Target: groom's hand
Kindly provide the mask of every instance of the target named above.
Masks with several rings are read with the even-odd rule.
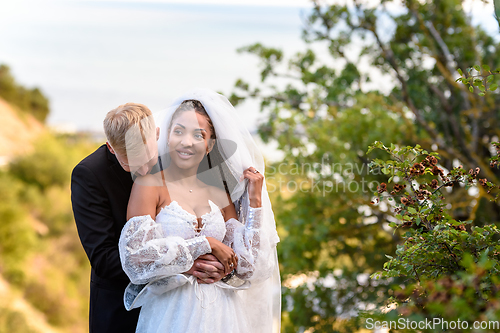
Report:
[[[184,273],[190,274],[197,278],[198,283],[212,283],[216,282],[220,280],[224,277],[224,267],[214,255],[210,254],[206,254],[201,256],[195,260],[193,265],[190,270]]]

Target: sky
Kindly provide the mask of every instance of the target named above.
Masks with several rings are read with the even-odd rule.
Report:
[[[238,48],[258,42],[283,49],[288,56],[305,49],[305,43],[301,39],[302,19],[311,9],[309,0],[151,0],[145,1],[123,0],[9,0],[0,1],[0,63],[7,64],[18,82],[29,87],[37,86],[49,97],[51,109],[48,124],[55,127],[79,130],[102,131],[102,120],[108,111],[125,102],[137,102],[147,105],[153,112],[163,110],[177,97],[193,87],[206,87],[226,94],[230,93],[236,80],[240,78],[254,84],[259,84],[259,69],[256,57],[236,52]],[[492,5],[468,1],[470,10],[475,12],[475,20],[489,29],[499,29],[492,16]],[[237,108],[238,113],[253,129],[261,117],[257,102],[247,102]]]
[[[166,108],[172,100],[194,87],[205,87],[228,94],[239,77],[257,84],[259,80],[257,59],[253,56],[237,53],[237,48],[259,42],[295,53],[305,46],[301,39],[301,13],[306,10],[307,1],[234,1],[239,5],[229,5],[222,1],[92,1],[56,1],[52,0],[30,1],[21,0],[0,3],[0,62],[8,65],[19,83],[32,87],[37,85],[50,99],[51,113],[47,122],[53,126],[63,126],[80,130],[100,130],[106,112],[123,103],[136,102],[147,105],[153,112]],[[257,103],[247,103],[238,111],[253,122],[259,117]]]

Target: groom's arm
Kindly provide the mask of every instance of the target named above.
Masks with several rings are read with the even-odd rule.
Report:
[[[100,182],[91,170],[84,165],[77,165],[73,171],[71,182],[71,197],[74,216],[80,239],[83,247],[96,274],[100,277],[108,279],[128,279],[122,268],[119,256],[118,246],[118,242],[109,200],[105,190]]]

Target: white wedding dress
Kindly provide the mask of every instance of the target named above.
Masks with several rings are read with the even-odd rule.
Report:
[[[196,216],[185,211],[175,200],[169,205],[162,208],[155,221],[149,216],[140,216],[130,219],[123,229],[119,245],[122,264],[125,271],[132,281],[125,293],[125,304],[128,309],[142,306],[136,332],[185,332],[189,333],[210,332],[257,332],[247,314],[253,312],[254,318],[265,318],[268,314],[255,312],[258,306],[246,309],[244,298],[240,295],[241,291],[250,287],[250,281],[236,289],[221,281],[211,284],[199,284],[194,276],[181,274],[191,268],[195,259],[203,254],[212,252],[206,237],[210,236],[233,248],[239,259],[237,276],[245,280],[254,280],[266,279],[273,270],[255,271],[255,263],[260,256],[265,258],[271,255],[270,247],[261,245],[260,234],[261,209],[253,209],[255,223],[243,225],[234,218],[225,222],[220,210],[213,202],[209,201],[211,211],[202,216],[202,229],[197,231],[198,222]]]

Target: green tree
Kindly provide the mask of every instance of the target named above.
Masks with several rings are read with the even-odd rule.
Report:
[[[65,142],[63,138],[58,138],[51,134],[46,134],[37,140],[34,151],[30,154],[21,156],[12,161],[9,167],[10,173],[27,184],[34,185],[44,190],[52,186],[63,186],[69,184],[71,170],[78,160],[75,156],[75,150],[70,148]]]
[[[4,65],[0,65],[0,97],[4,99],[8,102],[16,106],[23,111],[31,114],[38,120],[44,123],[50,111],[49,106],[49,101],[38,88],[28,89],[17,84],[13,76],[11,75],[9,66]]]
[[[274,207],[282,238],[279,251],[285,288],[283,330],[289,332],[311,328],[320,332],[351,331],[361,324],[353,319],[348,325],[345,318],[352,318],[360,310],[378,305],[393,292],[388,280],[374,281],[364,277],[381,269],[386,255],[394,252],[401,235],[388,227],[388,221],[395,218],[388,205],[374,206],[370,203],[377,184],[388,180],[387,170],[381,169],[373,175],[367,175],[366,148],[375,140],[413,146],[417,141],[425,149],[438,152],[442,157],[440,164],[446,170],[460,164],[467,169],[480,167],[480,176],[498,183],[498,171],[490,167],[488,161],[494,154],[489,143],[499,135],[498,93],[481,96],[455,80],[460,76],[455,68],[469,68],[478,62],[493,68],[499,68],[498,52],[500,45],[479,27],[473,27],[459,0],[429,1],[406,0],[398,7],[395,1],[354,1],[352,6],[338,5],[321,5],[319,1],[312,1],[313,8],[306,18],[303,37],[311,47],[293,57],[287,63],[281,50],[257,44],[239,50],[254,54],[262,60],[261,85],[256,88],[239,79],[231,99],[234,104],[249,98],[258,98],[267,117],[258,130],[264,141],[274,141],[285,156],[280,170],[276,164],[268,175],[269,188],[281,190],[273,193]],[[487,192],[479,188],[479,194],[473,199],[464,188],[448,199],[455,204],[452,214],[457,220],[472,220],[476,226],[498,221],[499,207],[489,202]],[[310,187],[304,185],[300,191],[282,184],[299,183],[310,179]],[[306,164],[314,166],[305,172],[293,169]],[[314,52],[320,48],[327,49],[327,54]],[[367,185],[363,191],[362,181]]]
[[[451,331],[462,331],[467,327],[473,328],[475,322],[493,320],[500,314],[500,246],[497,242],[500,238],[500,231],[495,224],[486,224],[480,227],[471,224],[472,220],[466,221],[455,220],[449,213],[452,208],[444,202],[444,197],[451,194],[455,188],[477,186],[492,194],[496,200],[500,195],[498,186],[483,178],[478,178],[479,169],[464,170],[460,165],[446,172],[438,166],[439,158],[438,153],[429,153],[418,146],[397,147],[393,144],[388,148],[380,142],[376,142],[368,150],[379,149],[386,151],[388,160],[376,159],[370,163],[373,170],[384,169],[392,174],[389,184],[383,183],[378,187],[376,203],[389,201],[396,214],[397,222],[391,222],[390,226],[401,231],[403,242],[399,244],[395,253],[384,265],[384,270],[372,276],[403,277],[410,283],[396,291],[388,301],[393,310],[388,312],[377,310],[366,313],[370,316],[389,321],[397,322],[398,316],[402,315],[416,322],[426,319],[431,322],[442,321],[450,322],[459,319],[464,323],[458,328]],[[497,332],[499,327],[483,327],[482,332]],[[428,332],[442,331],[442,325],[435,327],[422,330]],[[493,166],[498,165],[498,157],[491,160]],[[495,150],[500,154],[500,145],[494,143]],[[401,327],[401,331],[408,331]]]
[[[39,332],[31,328],[27,322],[26,317],[18,311],[2,306],[0,309],[0,333],[16,332],[21,333],[37,333]]]
[[[30,223],[29,216],[25,207],[23,206],[21,198],[22,188],[22,183],[4,172],[0,171],[0,269],[0,273],[12,282],[19,284],[24,281],[23,265],[25,260],[36,244],[36,235]]]

